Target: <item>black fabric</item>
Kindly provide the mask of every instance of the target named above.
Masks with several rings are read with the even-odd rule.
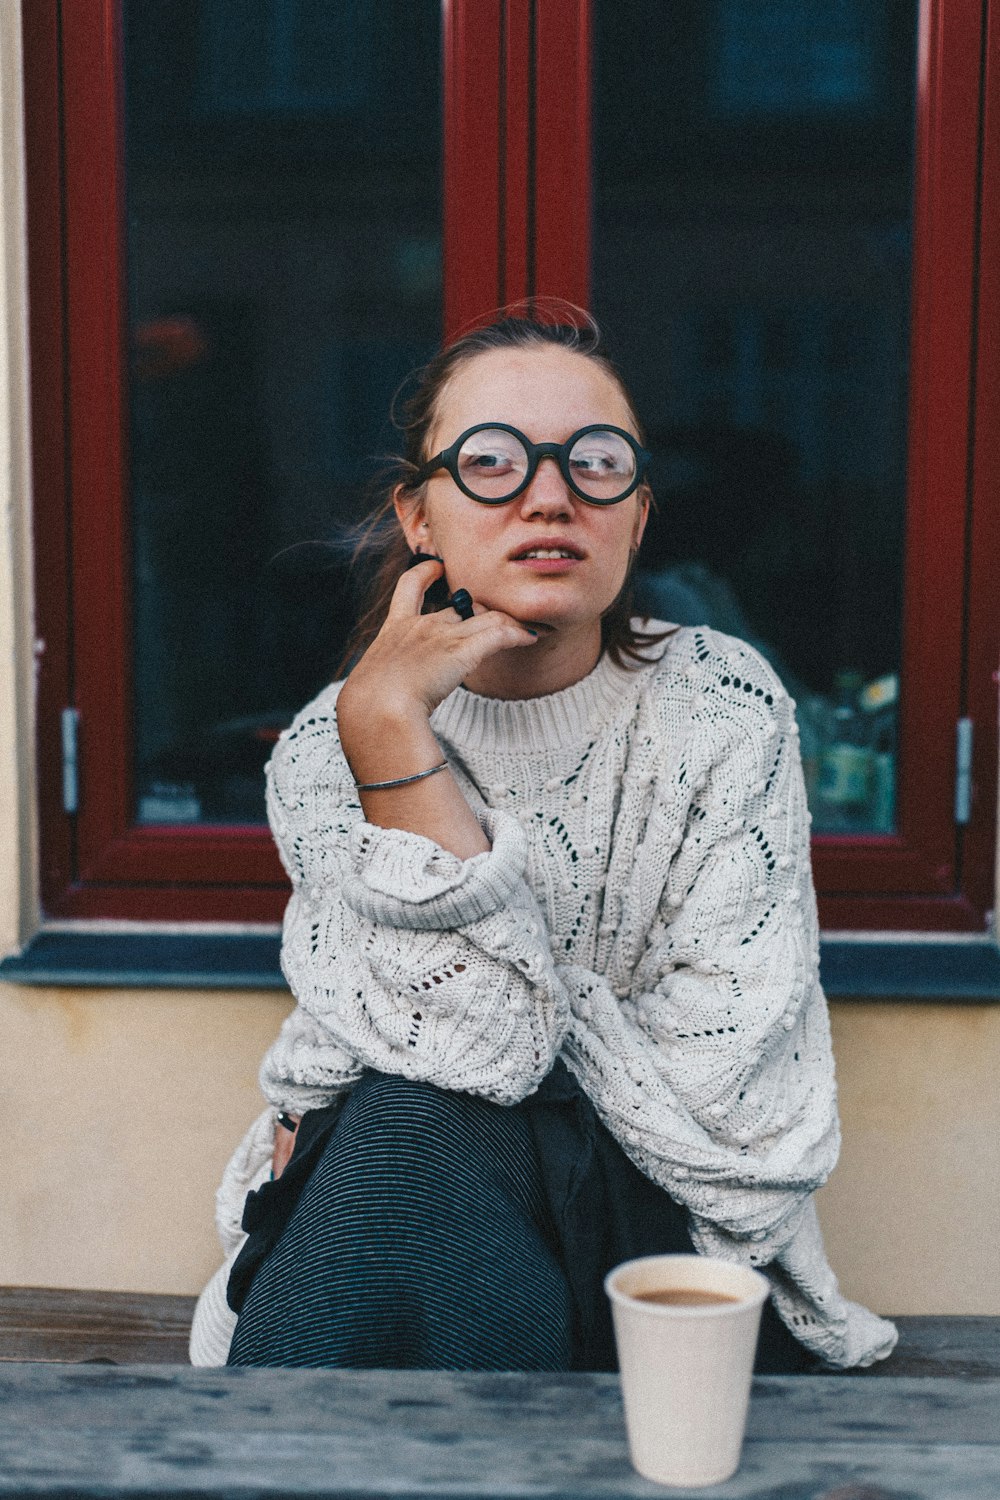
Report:
[[[570,1291],[550,1245],[553,1237],[528,1119],[522,1109],[504,1109],[486,1100],[394,1076],[367,1073],[352,1092],[275,1245],[263,1257],[250,1284],[232,1341],[229,1363],[246,1365],[554,1371],[570,1368]]]
[[[265,1183],[257,1190],[248,1194],[242,1218],[242,1226],[248,1237],[232,1267],[227,1287],[227,1303],[237,1315],[241,1310],[255,1273],[278,1242],[310,1177],[318,1164],[333,1133],[345,1101],[341,1098],[325,1108],[307,1112],[302,1118],[296,1134],[292,1155],[279,1178]]]
[[[594,1106],[559,1058],[536,1094],[522,1105],[528,1112],[557,1239],[556,1252],[571,1291],[574,1323],[571,1342],[574,1370],[617,1371],[617,1365],[610,1305],[602,1286],[605,1276],[616,1264],[650,1254],[696,1254],[686,1210],[633,1164],[599,1118]],[[764,1306],[755,1368],[758,1373],[800,1373],[816,1368],[820,1362],[792,1336],[769,1301]]]
[[[608,1271],[623,1261],[647,1254],[695,1254],[685,1210],[635,1168],[603,1125],[591,1103],[560,1059],[536,1094],[522,1106],[528,1114],[556,1236],[557,1255],[569,1285],[573,1306],[573,1368],[581,1370],[617,1370],[610,1306],[602,1285]]]
[[[233,1268],[228,1296],[239,1317],[230,1363],[347,1366],[615,1370],[617,1365],[604,1277],[615,1264],[646,1254],[695,1253],[685,1210],[630,1162],[560,1059],[534,1095],[513,1108],[384,1075],[367,1073],[344,1103],[303,1116],[291,1160],[279,1180],[250,1195],[243,1222],[250,1238]],[[817,1368],[818,1362],[785,1328],[769,1302],[764,1307],[756,1365],[757,1373],[789,1373]]]

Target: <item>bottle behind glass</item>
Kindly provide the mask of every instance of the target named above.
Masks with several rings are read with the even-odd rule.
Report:
[[[827,742],[820,756],[817,798],[823,828],[830,832],[859,832],[869,829],[874,760],[870,721],[860,708],[858,699],[863,680],[861,674],[854,671],[842,671],[836,675],[834,685],[834,703],[830,714]]]

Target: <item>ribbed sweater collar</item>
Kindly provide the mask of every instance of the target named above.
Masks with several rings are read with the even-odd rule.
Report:
[[[430,721],[435,731],[457,748],[473,751],[488,749],[526,753],[565,748],[598,733],[622,706],[625,699],[633,702],[649,668],[633,670],[619,668],[604,654],[590,673],[580,681],[556,693],[525,699],[499,699],[484,697],[459,686],[435,711]]]

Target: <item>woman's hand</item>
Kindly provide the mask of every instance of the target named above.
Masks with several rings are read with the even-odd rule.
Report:
[[[354,766],[349,740],[358,720],[363,733],[370,735],[372,723],[427,720],[435,708],[489,657],[497,652],[534,643],[537,635],[505,613],[476,607],[473,619],[463,620],[450,608],[422,616],[423,595],[444,572],[443,562],[431,559],[409,569],[398,582],[383,626],[353,671],[338,700],[338,721],[345,751]]]
[[[342,748],[357,783],[387,782],[411,776],[441,763],[443,753],[430,725],[430,713],[491,654],[535,642],[535,633],[500,611],[478,609],[470,620],[462,620],[452,608],[421,616],[424,593],[443,572],[443,563],[431,559],[408,570],[398,582],[384,625],[344,684],[337,701],[337,719]],[[453,776],[445,772],[405,785],[358,792],[366,819],[377,826],[418,832],[464,860],[490,849],[490,844]]]
[[[284,1113],[278,1114],[275,1132],[275,1139],[272,1160],[272,1175],[275,1180],[280,1177],[292,1154],[295,1142],[297,1129],[300,1122],[301,1116]]]

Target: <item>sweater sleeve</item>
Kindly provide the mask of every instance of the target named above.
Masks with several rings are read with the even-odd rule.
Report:
[[[299,1008],[263,1064],[262,1081],[269,1100],[288,1105],[296,1088],[333,1087],[354,1065],[423,1080],[511,1104],[533,1091],[551,1067],[569,1018],[566,997],[556,977],[541,912],[525,878],[527,847],[525,832],[513,818],[483,809],[479,815],[492,848],[464,861],[424,837],[401,830],[379,828],[365,822],[336,732],[335,707],[331,701],[302,715],[280,739],[267,770],[268,813],[278,849],[293,886],[283,928],[282,967]],[[296,1037],[317,1025],[329,1042],[332,1071],[327,1079],[299,1078],[293,1065]],[[316,1059],[315,1046],[301,1048],[302,1058]]]
[[[824,1181],[835,1162],[839,1140],[828,1016],[818,977],[818,926],[810,866],[809,823],[793,707],[768,665],[754,652],[753,680],[761,690],[744,712],[742,698],[719,716],[717,705],[703,703],[694,712],[712,720],[715,732],[698,738],[710,747],[701,763],[687,763],[692,789],[683,835],[677,833],[658,910],[628,984],[615,991],[604,977],[572,965],[559,968],[573,1012],[565,1046],[566,1059],[638,1167],[691,1209],[695,1230],[757,1243],[750,1259],[768,1262],[795,1233],[812,1191]]]

